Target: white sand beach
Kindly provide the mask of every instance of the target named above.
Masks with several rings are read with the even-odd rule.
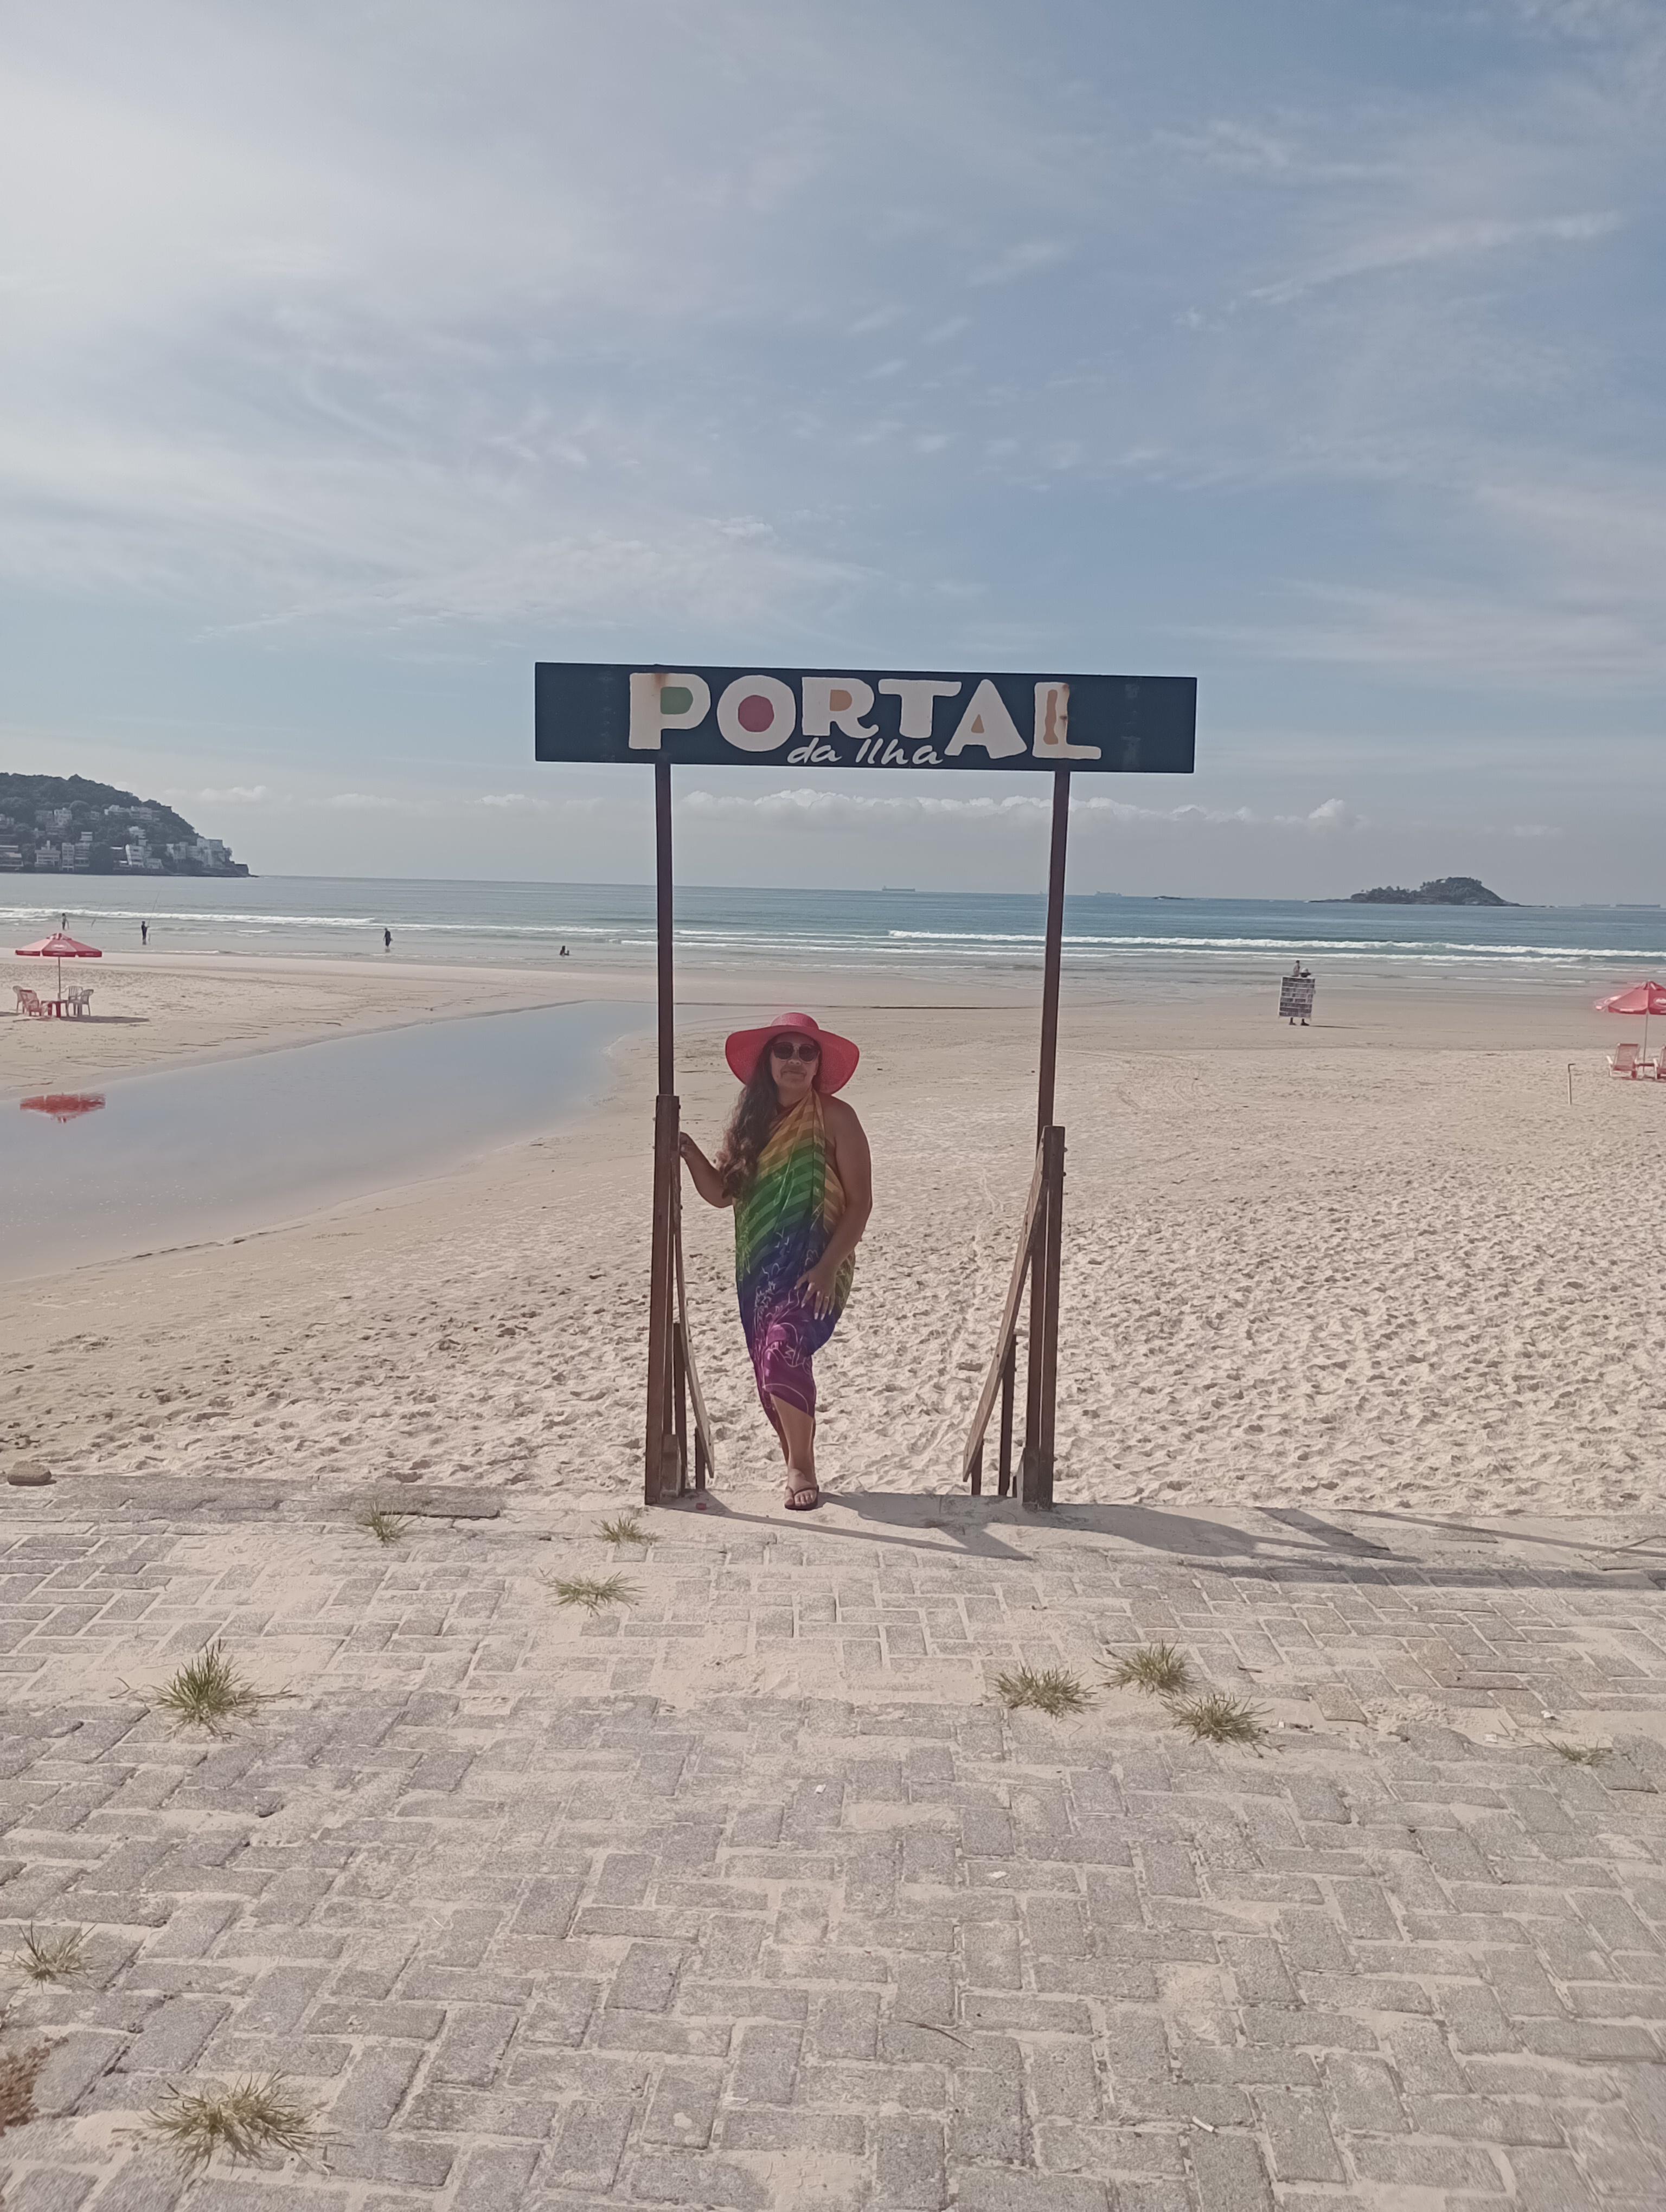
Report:
[[[1314,1029],[1279,1024],[1263,992],[1201,994],[1180,1005],[1067,993],[1058,1103],[1068,1138],[1058,1499],[1348,1505],[1444,1515],[1631,1511],[1659,1501],[1656,1365],[1666,1325],[1658,1162],[1666,1086],[1612,1081],[1602,1057],[1617,1030],[1571,985],[1498,993],[1325,989]],[[240,1240],[90,1267],[0,1293],[0,1459],[40,1457],[64,1484],[88,1473],[262,1475],[307,1486],[388,1480],[527,1485],[573,1504],[639,1488],[652,1052],[638,1039],[619,1048],[605,1106],[461,1170]],[[991,989],[847,975],[830,992],[797,980],[688,975],[678,1047],[685,1127],[714,1140],[733,1093],[720,1039],[739,1019],[807,1000],[862,1042],[865,1061],[848,1092],[873,1140],[877,1203],[850,1309],[819,1365],[824,1474],[833,1489],[949,1491],[993,1337],[1033,1144],[1037,1014],[1023,980]],[[336,1030],[602,992],[594,975],[190,958],[106,977],[133,1024],[0,1023],[0,1091],[67,1085]],[[756,1488],[774,1473],[734,1312],[727,1223],[690,1195],[685,1213],[697,1347],[718,1434],[720,1486]]]
[[[70,963],[64,983],[93,989],[92,1012],[86,1018],[45,1020],[0,1017],[0,1098],[12,1098],[33,1089],[69,1090],[137,1073],[452,1015],[559,1002],[576,994],[564,976],[521,969],[288,958],[266,960],[196,954],[149,954]],[[5,981],[40,989],[54,982],[52,963],[15,963]]]

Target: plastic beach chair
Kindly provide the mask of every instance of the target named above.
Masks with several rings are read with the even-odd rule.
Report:
[[[1620,1043],[1607,1057],[1611,1074],[1635,1079],[1639,1073],[1639,1045],[1634,1042]]]
[[[14,986],[16,1012],[23,1015],[45,1018],[45,1010],[36,992],[31,987]]]

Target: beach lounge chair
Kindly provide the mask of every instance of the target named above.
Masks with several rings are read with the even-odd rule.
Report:
[[[15,986],[15,1012],[22,1015],[45,1018],[45,1010],[34,988],[24,986]]]
[[[1636,1042],[1620,1043],[1607,1055],[1611,1074],[1635,1079],[1639,1072],[1639,1046]]]

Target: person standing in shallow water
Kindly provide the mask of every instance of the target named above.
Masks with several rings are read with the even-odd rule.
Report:
[[[733,1033],[725,1043],[727,1062],[744,1087],[714,1164],[687,1134],[678,1139],[682,1158],[701,1196],[712,1206],[735,1210],[737,1284],[743,1327],[761,1404],[777,1436],[787,1465],[786,1504],[790,1510],[810,1510],[821,1502],[815,1463],[816,1390],[812,1358],[830,1338],[849,1296],[857,1247],[872,1212],[871,1164],[866,1139],[854,1109],[834,1095],[849,1081],[860,1059],[859,1048],[800,1012],[786,1012],[765,1028]]]

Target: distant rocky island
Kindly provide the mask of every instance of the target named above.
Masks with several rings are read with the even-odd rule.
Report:
[[[1402,905],[1425,905],[1503,908],[1516,903],[1505,900],[1472,877],[1454,877],[1426,880],[1416,890],[1394,886],[1381,886],[1352,894],[1347,902]]]
[[[203,836],[177,811],[159,801],[141,799],[130,792],[76,775],[68,777],[0,772],[0,872],[16,872],[247,877],[248,866],[234,860],[225,842]]]

